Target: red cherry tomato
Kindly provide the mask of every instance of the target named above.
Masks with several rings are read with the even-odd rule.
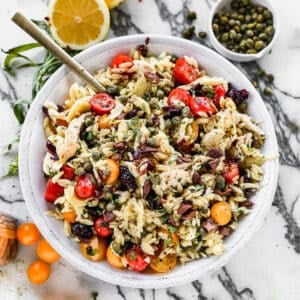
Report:
[[[149,264],[149,263],[144,260],[147,258],[143,252],[139,247],[135,246],[134,246],[126,251],[126,257],[129,268],[135,271],[139,272],[144,270]]]
[[[181,57],[176,60],[175,66],[173,71],[173,75],[176,82],[180,84],[187,84],[197,79],[199,75],[199,69],[191,65],[186,61],[184,57]]]
[[[101,93],[94,95],[90,100],[91,108],[96,114],[101,115],[108,113],[115,107],[115,101],[109,94],[105,93]]]
[[[104,220],[104,216],[100,216],[96,221],[95,220],[94,227],[96,231],[98,236],[101,237],[107,237],[113,234],[111,227],[110,229],[109,227],[109,223]]]
[[[54,203],[56,199],[64,194],[64,187],[61,186],[57,183],[53,183],[51,179],[49,179],[47,183],[47,184],[44,196],[46,201],[53,203]]]
[[[194,116],[198,116],[200,112],[209,113],[213,114],[213,113],[217,112],[212,104],[212,100],[210,98],[206,97],[195,97],[194,99],[193,97],[190,103],[190,109]]]
[[[232,183],[236,180],[235,179],[239,177],[239,170],[238,163],[234,162],[227,162],[225,168],[223,175],[227,183]]]
[[[125,63],[129,63],[130,61],[131,65],[130,68],[133,64],[133,60],[128,56],[129,55],[123,54],[122,53],[117,55],[112,59],[111,67],[114,68],[118,68],[121,64]]]
[[[177,105],[179,101],[180,102],[184,103],[185,105],[189,105],[192,98],[192,97],[188,91],[184,89],[180,88],[176,88],[172,90],[168,96],[168,104],[171,105]]]
[[[87,174],[81,176],[76,179],[77,182],[75,186],[75,191],[78,197],[84,199],[92,197],[94,195],[96,187],[92,180],[92,179],[91,175]]]
[[[75,172],[74,168],[71,167],[67,165],[63,165],[62,168],[63,173],[64,171],[63,177],[64,179],[73,180],[75,177]]]
[[[219,109],[220,105],[220,98],[225,96],[226,91],[225,90],[224,86],[221,84],[216,86],[215,85],[214,91],[215,89],[215,95],[213,99],[214,102],[217,108],[218,107]]]

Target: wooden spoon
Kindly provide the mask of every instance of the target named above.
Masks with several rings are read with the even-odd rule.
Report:
[[[105,92],[106,90],[104,86],[100,83],[84,68],[75,60],[69,55],[60,47],[45,33],[36,25],[32,21],[28,19],[23,15],[18,12],[12,17],[13,22],[14,22],[23,30],[27,33],[34,39],[42,45],[51,53],[55,56],[79,77],[89,85],[97,92]]]

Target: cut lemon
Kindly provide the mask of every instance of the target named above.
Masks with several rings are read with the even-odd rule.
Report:
[[[116,7],[121,4],[124,0],[105,0],[106,3],[109,9],[115,8]]]
[[[49,14],[50,30],[53,37],[62,47],[69,47],[78,50],[84,49],[104,39],[108,32],[110,24],[110,16],[108,8],[104,0],[51,0],[49,6]]]

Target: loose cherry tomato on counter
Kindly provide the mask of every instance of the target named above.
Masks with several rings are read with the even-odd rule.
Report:
[[[107,237],[111,235],[112,235],[113,232],[111,228],[109,228],[109,222],[106,221],[104,217],[105,216],[101,216],[95,221],[94,226],[96,232],[99,237]]]
[[[93,110],[96,114],[101,115],[108,113],[115,107],[115,101],[109,94],[105,93],[99,93],[91,97],[90,101],[92,112]]]
[[[208,113],[212,114],[216,112],[216,110],[213,105],[211,99],[207,97],[195,97],[194,99],[193,97],[190,103],[190,107],[191,111],[194,116],[199,116],[200,111],[201,112]]]
[[[20,225],[19,226],[17,229],[17,238],[20,243],[27,246],[35,244],[40,238],[40,233],[37,227],[34,223],[29,223],[24,223]]]
[[[133,247],[127,250],[126,253],[126,257],[128,265],[131,270],[139,272],[142,271],[149,265],[150,261],[150,257],[147,257],[144,253],[139,247],[135,246],[133,246]]]
[[[43,239],[38,243],[37,247],[36,252],[37,250],[37,256],[43,261],[50,264],[53,263],[57,262],[60,258],[60,256],[45,239]]]
[[[213,99],[214,102],[217,108],[218,107],[219,109],[220,105],[220,98],[225,96],[226,92],[224,87],[221,83],[220,85],[215,86],[214,91],[215,89],[215,95]]]
[[[239,170],[238,163],[234,162],[227,162],[225,166],[225,169],[223,175],[227,183],[233,183],[239,176]]]
[[[128,55],[121,53],[117,55],[112,59],[111,67],[114,68],[118,68],[121,64],[126,63],[131,63],[130,68],[133,64],[133,61]]]
[[[182,84],[186,84],[190,83],[198,78],[199,74],[199,69],[189,64],[184,57],[181,57],[176,60],[175,66],[173,71],[173,75],[176,82],[177,83]]]
[[[227,202],[221,201],[212,205],[211,210],[211,216],[214,222],[219,225],[225,225],[229,223],[232,217],[232,213],[230,205]]]
[[[33,261],[29,266],[27,270],[27,276],[29,280],[32,284],[41,284],[48,280],[48,279],[50,275],[50,266],[46,263],[42,261]]]
[[[54,203],[56,199],[64,194],[64,187],[61,186],[57,183],[52,182],[52,181],[50,178],[47,183],[45,192],[44,196],[46,201],[53,203]]]
[[[94,195],[96,188],[95,184],[93,183],[92,178],[90,174],[85,174],[76,178],[78,179],[76,179],[77,182],[75,186],[75,191],[78,197],[84,199],[86,199],[91,197]]]
[[[75,169],[67,165],[63,165],[62,168],[62,170],[64,173],[62,177],[65,179],[72,180],[75,178]]]
[[[189,106],[192,99],[192,97],[188,91],[184,89],[180,88],[176,88],[172,90],[168,96],[168,104],[171,105],[177,105],[179,101],[180,102],[184,103],[184,104]]]

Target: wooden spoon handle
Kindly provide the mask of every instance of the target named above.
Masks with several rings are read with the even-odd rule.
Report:
[[[84,81],[88,84],[97,92],[105,92],[105,88],[84,68],[60,47],[45,33],[36,25],[32,21],[28,19],[23,15],[21,13],[17,12],[11,19],[23,30],[47,49],[63,63],[76,74]]]

